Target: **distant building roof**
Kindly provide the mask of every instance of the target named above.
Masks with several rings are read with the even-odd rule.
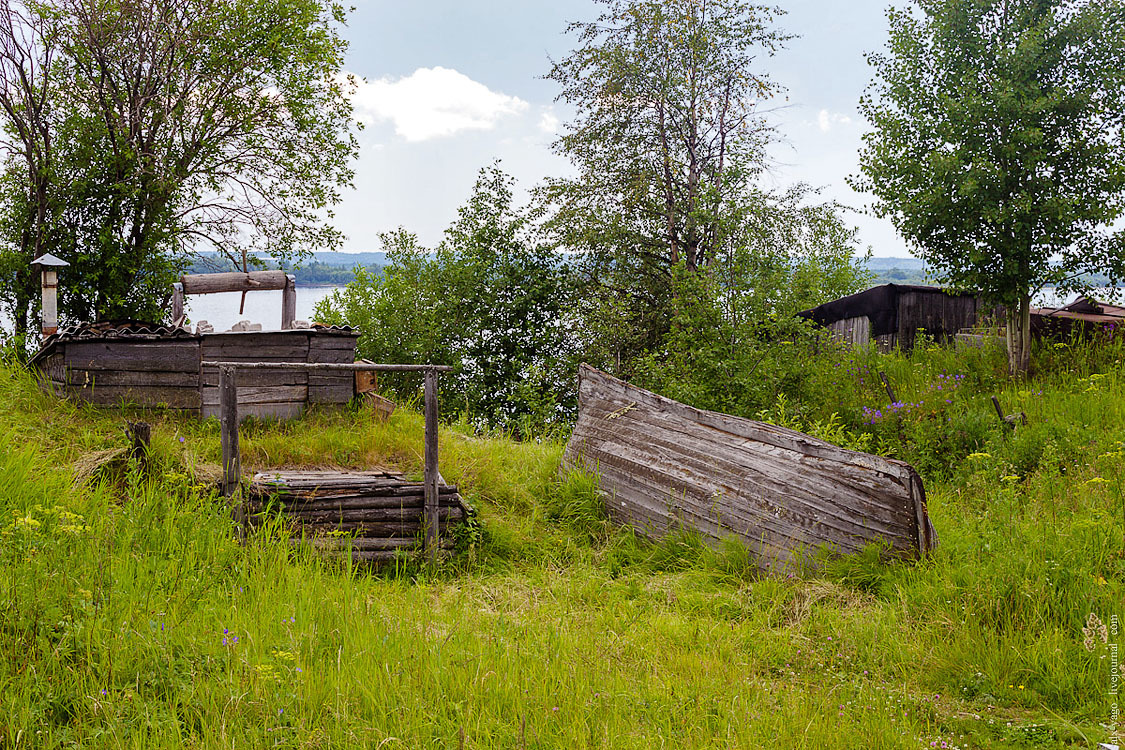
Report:
[[[1033,308],[1031,312],[1032,316],[1043,319],[1053,319],[1071,321],[1080,321],[1090,323],[1114,323],[1119,324],[1125,321],[1125,307],[1107,303],[1085,296],[1081,296],[1073,302],[1061,308]]]
[[[808,318],[823,326],[827,326],[839,321],[866,316],[871,322],[871,336],[878,336],[896,333],[898,329],[898,297],[906,293],[918,293],[958,297],[975,298],[975,294],[963,294],[948,292],[938,287],[921,285],[897,284],[884,284],[821,305],[797,314],[802,317]]]

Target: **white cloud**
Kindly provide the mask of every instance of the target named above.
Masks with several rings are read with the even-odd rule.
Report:
[[[541,115],[538,125],[541,132],[551,135],[554,135],[558,133],[560,122],[559,118],[550,109],[546,109]]]
[[[359,81],[353,99],[358,117],[365,122],[392,121],[396,134],[412,143],[449,136],[468,130],[491,130],[502,118],[521,114],[528,109],[528,103],[520,98],[499,93],[453,69],[436,67],[416,69],[411,75],[397,79],[384,78],[369,82]]]
[[[849,116],[836,113],[831,113],[825,109],[821,109],[818,115],[817,124],[822,132],[829,132],[835,124],[850,125],[852,121]]]

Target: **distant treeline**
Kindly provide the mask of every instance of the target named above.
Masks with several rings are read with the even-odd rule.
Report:
[[[275,261],[259,259],[252,269],[283,269],[293,274],[299,286],[343,286],[355,279],[355,268],[358,266],[378,275],[384,265],[375,263],[366,265],[359,263],[350,264],[312,260],[295,269],[286,264],[280,264]],[[241,268],[232,263],[228,259],[215,257],[197,261],[184,271],[189,274],[226,272],[241,270]],[[334,256],[344,255],[335,252]]]

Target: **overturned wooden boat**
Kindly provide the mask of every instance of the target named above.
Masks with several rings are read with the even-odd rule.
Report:
[[[598,476],[610,517],[653,539],[679,527],[695,530],[710,540],[738,537],[764,570],[786,568],[821,548],[849,554],[881,539],[893,555],[908,558],[922,557],[936,546],[936,535],[927,514],[923,483],[915,470],[904,462],[848,450],[787,428],[694,408],[629,384],[585,364],[580,369],[579,410],[577,423],[564,455],[564,465],[582,467]]]

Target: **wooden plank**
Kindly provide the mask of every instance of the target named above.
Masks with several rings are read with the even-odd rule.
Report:
[[[243,386],[304,385],[308,385],[308,373],[304,371],[288,370],[248,370],[239,372],[239,383]],[[218,368],[209,367],[204,369],[200,376],[202,387],[216,387],[218,383]]]
[[[438,474],[438,408],[437,373],[431,370],[424,374],[424,438],[425,548],[432,561],[436,560],[438,537],[438,517],[442,511],[439,507]]]
[[[66,365],[69,369],[189,372],[199,372],[200,354],[199,341],[195,339],[155,341],[133,341],[118,339],[117,340],[73,341],[66,343]]]
[[[236,370],[230,367],[223,367],[220,371],[220,387],[221,399],[219,404],[221,433],[222,466],[223,470],[222,493],[225,497],[231,497],[238,488],[241,482],[239,440],[239,408],[237,396]]]
[[[281,270],[268,270],[264,271],[216,273],[183,275],[180,279],[184,294],[191,295],[227,292],[236,292],[262,290],[278,290],[284,288],[286,281],[286,272]]]
[[[281,329],[288,329],[292,328],[296,317],[296,283],[295,276],[291,274],[287,274],[282,296]]]
[[[194,409],[198,409],[201,403],[199,389],[195,387],[154,386],[150,387],[137,385],[102,385],[96,383],[90,386],[71,385],[65,388],[67,394],[88,402],[103,405],[115,405],[123,403],[130,403],[143,406]]]
[[[311,344],[318,349],[326,350],[333,349],[354,350],[359,336],[359,333],[320,331],[314,331],[312,338]]]
[[[241,361],[254,362],[269,358],[277,358],[283,361],[302,362],[306,361],[308,356],[308,347],[303,344],[294,345],[286,344],[264,344],[244,345],[232,342],[216,346],[210,342],[202,348],[202,360],[235,361]]]
[[[240,406],[256,404],[268,404],[294,402],[304,402],[308,396],[308,387],[303,385],[244,386],[240,384],[237,390],[237,399]],[[222,386],[214,388],[208,387],[202,389],[202,404],[207,405],[217,405],[221,403],[222,393]]]
[[[72,385],[93,387],[118,386],[179,387],[198,389],[199,377],[198,371],[184,372],[142,371],[122,370],[94,370],[72,369],[67,372],[67,382]]]
[[[330,386],[309,386],[307,395],[308,403],[313,404],[346,404],[354,397],[354,385],[351,381],[343,384]]]
[[[915,471],[901,462],[846,450],[785,428],[696,409],[629,385],[584,365],[581,372],[579,418],[563,459],[567,465],[579,465],[599,475],[611,517],[657,537],[679,523],[695,529],[713,541],[734,534],[756,555],[762,568],[788,563],[796,556],[826,544],[842,551],[856,551],[874,539],[885,539],[899,555],[916,556],[932,550],[935,540],[925,509],[924,491]]]
[[[288,403],[270,403],[248,404],[240,406],[239,415],[241,420],[251,417],[273,420],[285,420],[297,418],[303,414],[305,407],[304,402],[290,402]],[[203,417],[216,417],[220,416],[218,405],[210,405],[204,404],[201,409]]]
[[[288,330],[290,331],[234,332],[211,333],[202,335],[202,345],[205,351],[216,348],[274,346],[307,347],[312,334],[307,330]]]

